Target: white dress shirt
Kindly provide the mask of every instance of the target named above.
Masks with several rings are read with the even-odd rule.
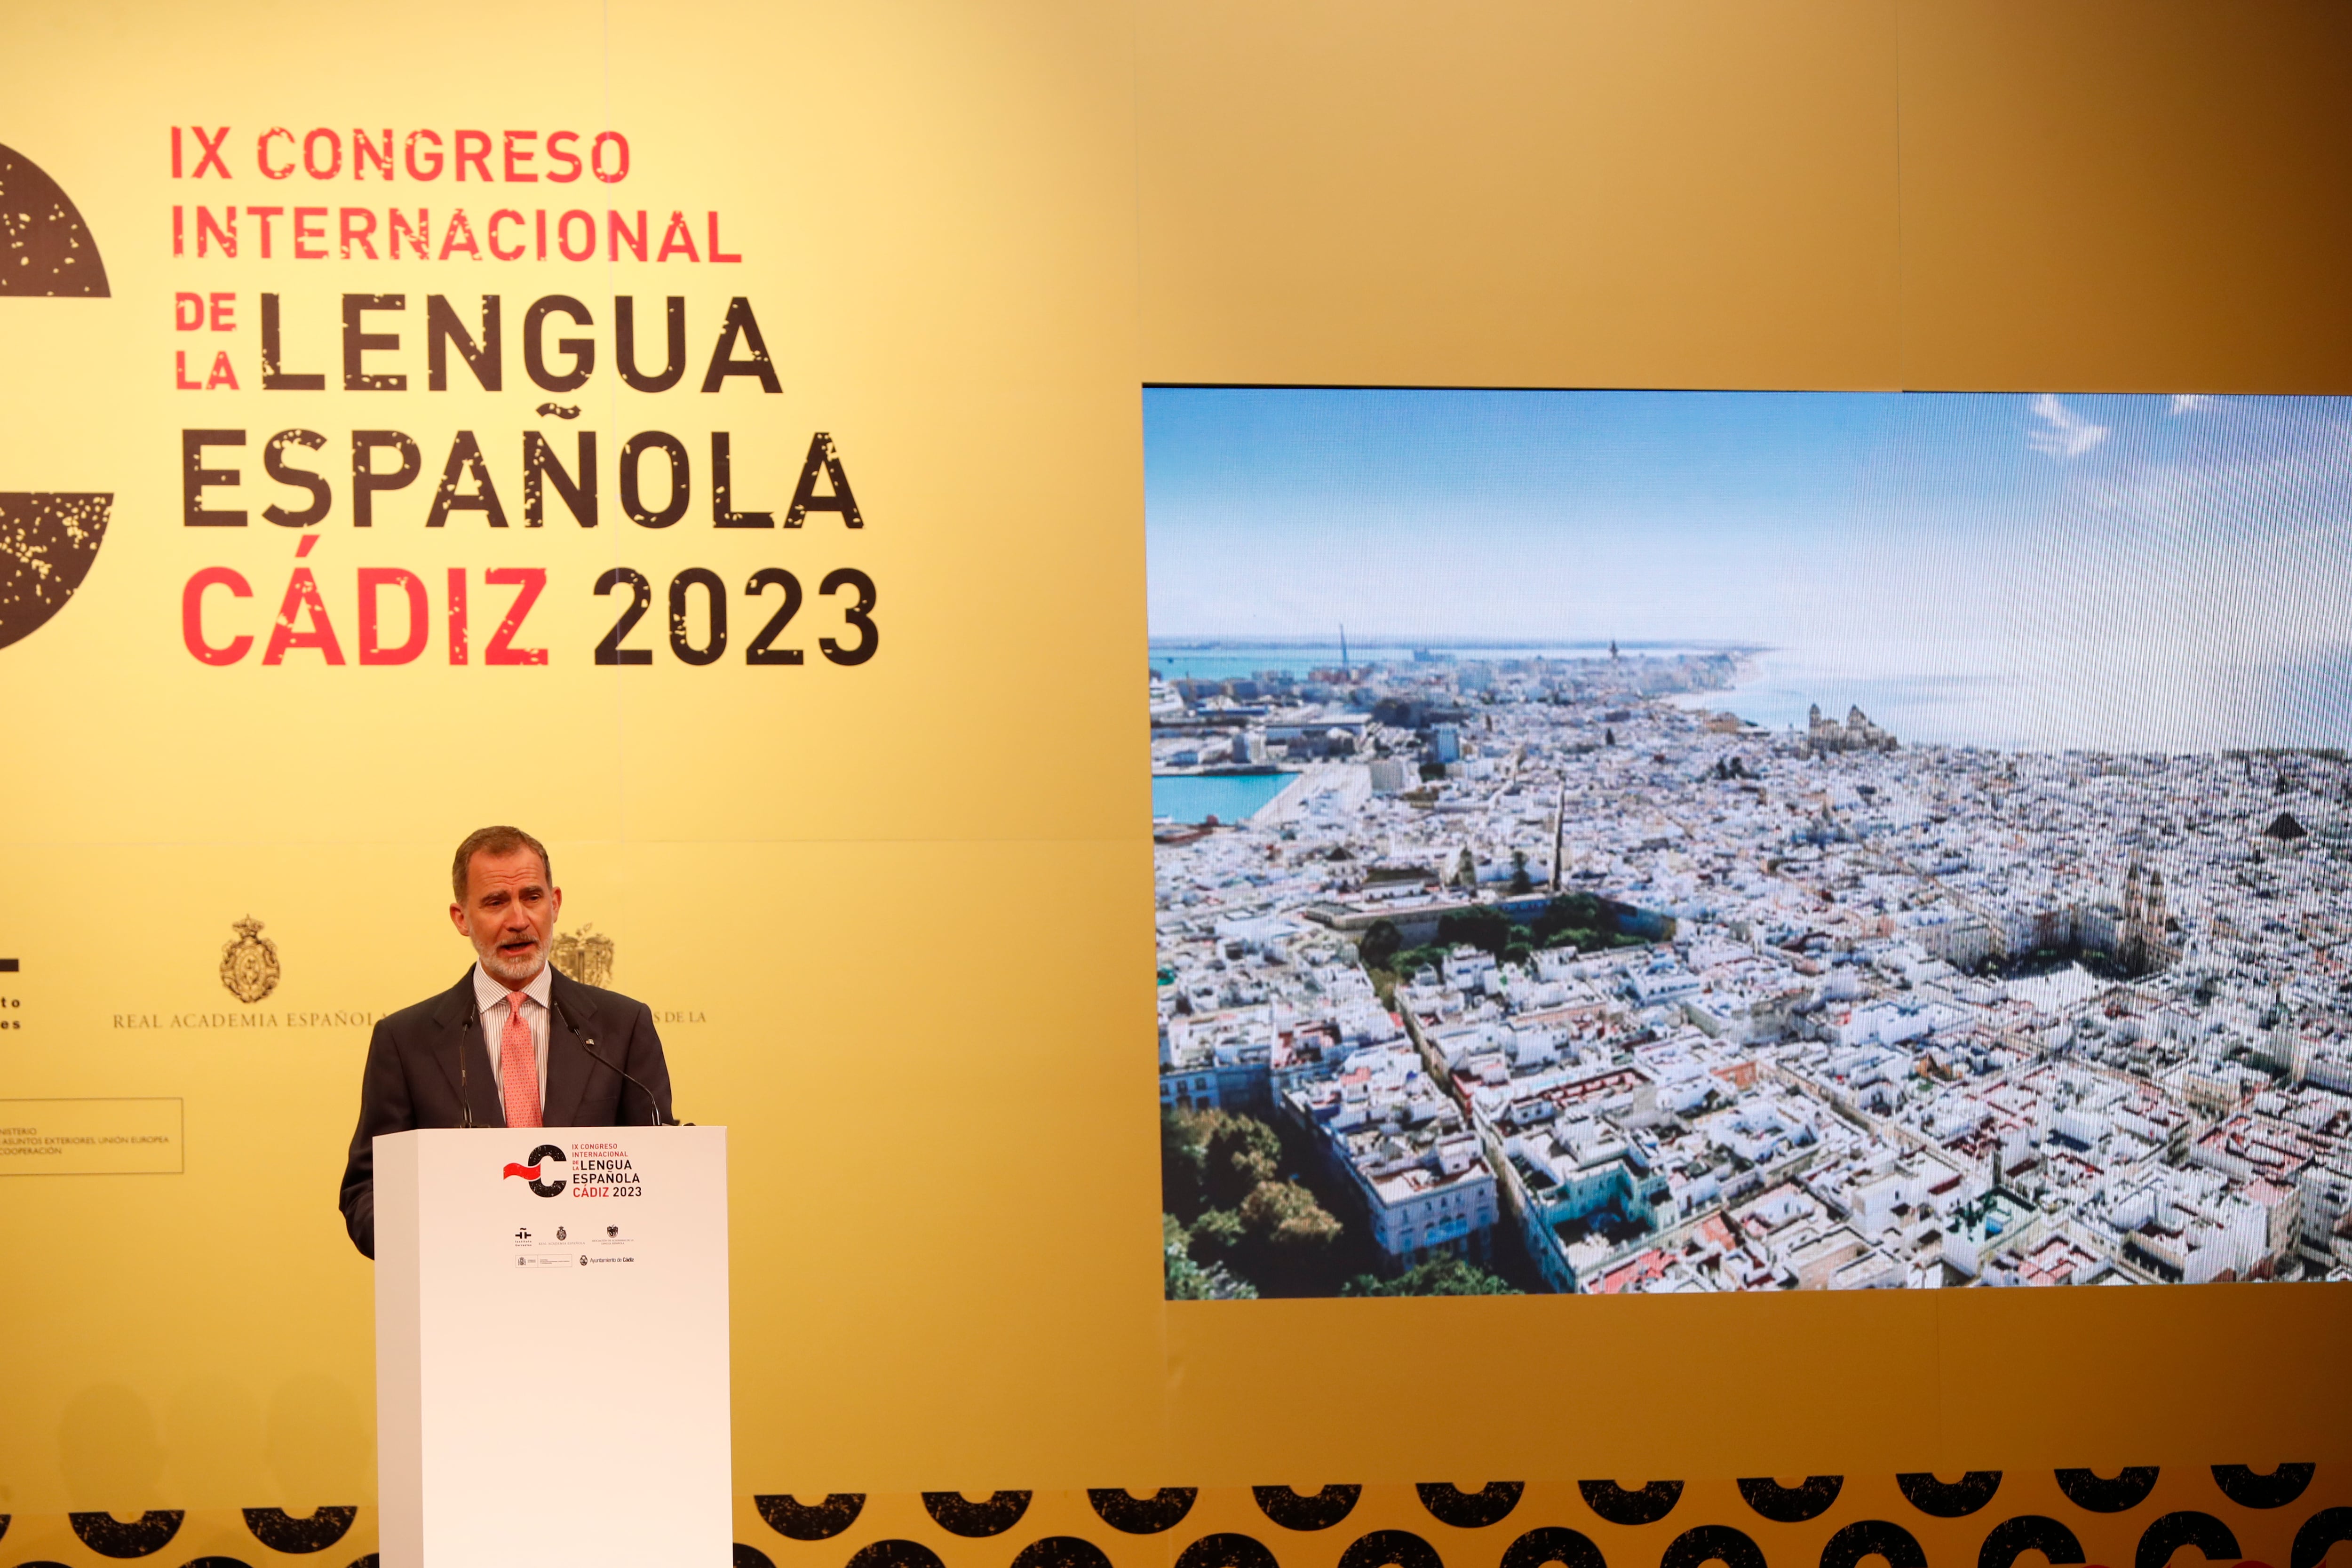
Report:
[[[473,973],[474,989],[494,1083],[499,1083],[503,1105],[500,1040],[509,1015],[509,989],[487,973],[478,962]],[[523,990],[522,1015],[533,1040],[537,1072],[537,1102],[544,1116],[551,1010],[551,965],[544,965]]]

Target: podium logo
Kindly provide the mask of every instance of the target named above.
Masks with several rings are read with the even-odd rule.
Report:
[[[566,1156],[557,1146],[541,1144],[530,1152],[528,1163],[509,1163],[504,1167],[502,1180],[520,1176],[527,1180],[532,1192],[542,1197],[554,1197],[564,1190],[567,1181],[562,1174],[547,1172],[549,1163],[560,1168],[566,1163]]]

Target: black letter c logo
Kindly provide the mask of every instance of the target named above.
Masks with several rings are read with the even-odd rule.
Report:
[[[550,1160],[564,1164],[567,1156],[557,1146],[542,1144],[532,1150],[527,1163],[534,1167],[541,1167],[544,1161]],[[559,1194],[568,1184],[564,1177],[551,1176],[547,1180],[534,1179],[530,1182],[530,1188],[539,1196],[551,1198]]]

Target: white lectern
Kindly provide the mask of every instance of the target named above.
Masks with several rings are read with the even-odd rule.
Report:
[[[417,1130],[374,1140],[380,1552],[384,1568],[722,1568],[732,1557],[726,1147],[722,1127]]]

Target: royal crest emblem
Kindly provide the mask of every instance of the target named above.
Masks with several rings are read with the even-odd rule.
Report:
[[[266,998],[278,984],[282,972],[275,942],[260,935],[265,923],[247,916],[233,924],[238,937],[225,944],[219,972],[223,986],[241,1002],[251,1005]]]
[[[572,932],[558,932],[551,948],[551,961],[559,972],[581,984],[602,987],[610,980],[614,958],[614,944],[611,936],[595,933],[592,925],[584,925]]]

